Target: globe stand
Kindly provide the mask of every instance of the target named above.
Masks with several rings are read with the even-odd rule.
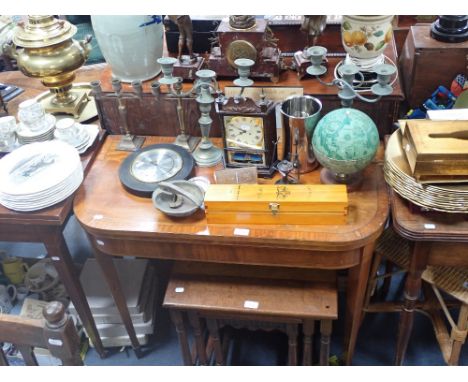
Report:
[[[322,168],[320,175],[320,180],[322,184],[346,184],[348,192],[353,192],[359,189],[362,183],[363,179],[362,173],[358,172],[353,174],[337,174],[326,168]]]

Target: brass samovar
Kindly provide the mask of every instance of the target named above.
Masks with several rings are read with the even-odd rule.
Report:
[[[85,40],[77,41],[71,38],[77,33],[77,28],[65,20],[57,19],[50,15],[40,16],[29,16],[26,23],[20,22],[14,30],[13,44],[6,46],[7,54],[17,60],[18,67],[26,76],[40,79],[44,86],[50,89],[50,94],[39,98],[47,112],[57,114],[71,114],[78,119],[89,99],[90,86],[73,87],[72,83],[75,79],[75,71],[85,63],[91,49],[91,36],[87,36]]]

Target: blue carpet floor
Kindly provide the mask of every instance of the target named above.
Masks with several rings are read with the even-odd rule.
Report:
[[[166,310],[159,308],[156,317],[155,332],[145,349],[147,354],[142,358],[137,359],[131,348],[119,349],[112,349],[112,354],[102,360],[92,348],[88,351],[85,361],[86,365],[136,365],[140,366],[155,365],[183,365],[175,330],[171,323]],[[398,314],[367,314],[360,329],[353,365],[392,365],[394,354],[398,324]],[[287,361],[287,337],[279,332],[252,332],[239,330],[235,332],[228,351],[228,365],[285,365]],[[445,365],[429,319],[417,313],[412,335],[405,359],[405,365]],[[72,217],[67,225],[65,232],[66,239],[75,262],[82,263],[92,254],[87,238],[76,220]],[[45,255],[45,248],[38,244],[0,242],[0,250],[5,250],[9,255],[36,258]],[[331,349],[331,355],[341,356],[343,337],[343,321],[339,319],[333,326]],[[398,294],[402,287],[402,278],[395,278],[392,282],[390,296]],[[468,366],[468,345],[465,345],[460,358],[460,365]],[[340,295],[340,308],[344,306],[344,295]],[[344,311],[340,309],[339,317],[344,317]]]

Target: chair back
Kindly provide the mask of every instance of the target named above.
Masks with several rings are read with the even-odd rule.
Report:
[[[0,314],[0,342],[8,342],[14,344],[20,352],[24,360],[26,365],[37,366],[38,364],[33,351],[35,347],[43,348],[49,350],[52,356],[59,358],[64,366],[82,366],[83,363],[79,353],[80,345],[80,340],[73,322],[68,314],[66,314],[64,304],[54,301],[46,305],[42,312],[45,320],[33,319],[7,314]],[[4,352],[0,348],[0,366],[8,366],[9,364]]]

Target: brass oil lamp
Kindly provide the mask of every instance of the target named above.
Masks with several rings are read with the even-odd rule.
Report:
[[[38,97],[47,112],[55,114],[71,114],[77,119],[83,120],[80,116],[89,100],[90,86],[73,86],[72,83],[75,79],[75,71],[85,63],[91,49],[91,35],[81,41],[72,40],[78,29],[67,21],[55,18],[51,15],[39,16],[28,16],[27,23],[19,23],[14,32],[13,43],[6,47],[7,53],[13,58],[17,60],[18,67],[26,76],[40,79],[43,85],[51,90],[42,97]]]

